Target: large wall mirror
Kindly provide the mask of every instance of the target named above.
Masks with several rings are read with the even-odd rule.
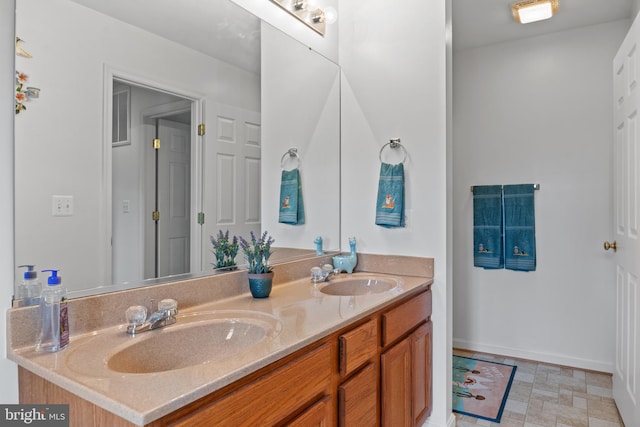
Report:
[[[339,161],[340,145],[339,122],[340,73],[337,65],[249,13],[230,0],[137,0],[16,0],[16,35],[31,58],[16,56],[16,69],[29,77],[25,86],[40,88],[39,98],[30,98],[15,119],[15,257],[17,264],[35,264],[37,269],[58,268],[71,296],[89,295],[189,277],[216,273],[210,238],[220,231],[245,237],[267,231],[276,238],[274,262],[315,255],[315,237],[322,237],[325,251],[339,250]],[[299,167],[305,208],[305,224],[292,225],[278,222],[281,171],[293,167]],[[286,154],[293,147],[299,155],[293,164]]]

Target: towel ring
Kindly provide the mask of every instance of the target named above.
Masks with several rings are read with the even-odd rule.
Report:
[[[403,164],[406,160],[408,155],[407,151],[404,146],[402,146],[400,142],[400,138],[394,138],[396,139],[392,139],[387,143],[382,146],[379,153],[379,159],[381,163],[383,162],[382,158],[382,154],[385,148],[388,146],[392,149],[401,148],[403,152],[404,156],[402,161],[399,163]]]
[[[297,167],[300,167],[302,159],[296,148],[291,148],[286,152],[285,152],[281,159],[281,166],[282,170],[288,170],[286,169],[285,168],[285,160],[288,156],[291,158],[296,158],[297,160]]]

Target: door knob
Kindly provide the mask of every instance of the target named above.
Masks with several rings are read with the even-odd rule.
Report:
[[[617,245],[616,241],[614,241],[611,243],[610,243],[607,241],[605,241],[604,244],[604,249],[606,250],[613,249],[614,252],[618,251],[617,250]]]

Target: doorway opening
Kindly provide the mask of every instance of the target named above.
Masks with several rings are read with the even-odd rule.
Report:
[[[192,188],[198,182],[200,169],[195,165],[199,158],[196,115],[201,109],[196,99],[157,87],[113,76],[112,81],[112,133],[110,178],[111,188],[110,206],[111,220],[111,283],[135,283],[157,278],[192,272],[192,258],[198,259],[198,224],[193,219],[198,208],[198,201]]]

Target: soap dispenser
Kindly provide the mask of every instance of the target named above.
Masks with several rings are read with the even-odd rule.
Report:
[[[35,265],[22,265],[18,268],[27,268],[23,275],[23,280],[17,285],[16,298],[19,306],[25,306],[38,305],[40,302],[40,298],[42,290],[42,286],[37,277],[37,273],[34,269]]]
[[[41,332],[36,345],[36,351],[55,352],[67,347],[69,343],[69,332],[66,295],[66,290],[62,285],[61,278],[58,274],[58,270],[44,270],[42,271],[52,273],[48,279],[48,286],[42,292],[40,305],[41,313]]]

